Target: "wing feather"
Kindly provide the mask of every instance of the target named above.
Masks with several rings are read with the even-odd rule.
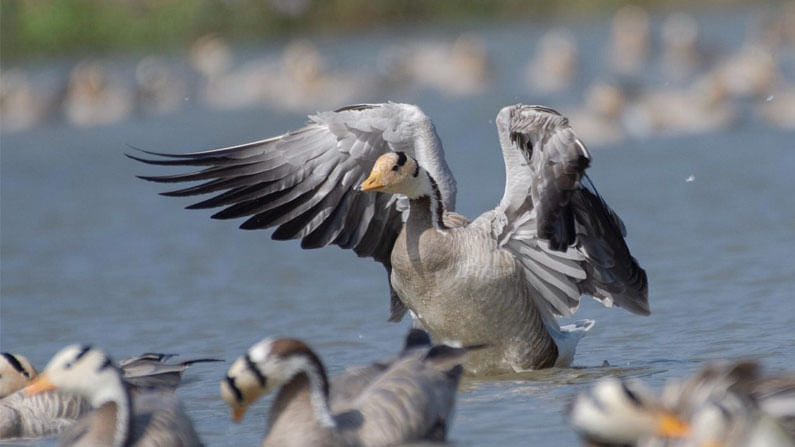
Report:
[[[275,137],[220,149],[182,154],[171,154],[143,151],[146,156],[127,155],[135,161],[158,166],[196,166],[205,168],[192,172],[153,176],[139,176],[144,180],[165,183],[202,182],[161,194],[169,196],[215,195],[188,206],[189,209],[222,208],[211,217],[221,219],[248,218],[239,226],[244,229],[275,228],[272,239],[300,239],[303,248],[318,248],[332,244],[351,249],[360,257],[371,257],[384,264],[388,271],[390,252],[404,219],[393,196],[377,193],[364,193],[355,189],[367,176],[373,163],[382,153],[399,149],[420,160],[430,160],[423,166],[438,180],[447,209],[452,211],[455,200],[455,182],[444,160],[442,148],[431,122],[416,106],[389,103],[343,107],[333,112],[323,112],[310,116],[307,126]]]
[[[623,222],[598,194],[584,172],[591,162],[589,152],[570,127],[567,119],[551,109],[535,106],[516,105],[504,108],[498,115],[497,122],[507,173],[505,193],[498,210],[505,220],[498,238],[503,246],[514,254],[524,268],[527,280],[537,293],[537,303],[554,315],[570,315],[578,307],[580,294],[589,294],[607,306],[617,305],[637,314],[649,315],[647,278],[645,272],[631,255],[624,239],[626,232]]]

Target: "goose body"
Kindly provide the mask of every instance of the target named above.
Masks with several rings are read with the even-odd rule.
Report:
[[[121,371],[102,351],[83,345],[71,345],[56,353],[45,369],[23,392],[30,397],[53,395],[55,390],[82,398],[93,409],[84,414],[61,434],[59,441],[60,446],[109,446],[116,447],[169,445],[182,447],[202,446],[174,391],[167,388],[137,389],[131,392],[130,386],[125,382]]]
[[[426,440],[443,442],[452,414],[456,389],[462,370],[460,364],[467,349],[441,345],[407,350],[391,361],[356,369],[329,382],[319,358],[302,342],[292,339],[266,339],[250,348],[248,353],[233,364],[221,385],[221,396],[229,403],[234,419],[239,421],[247,408],[261,395],[272,390],[279,390],[270,410],[263,446],[359,446],[363,447],[386,446]]]
[[[188,208],[225,207],[212,217],[224,219],[249,216],[240,228],[252,229],[276,227],[273,239],[300,239],[303,248],[316,248],[334,244],[382,263],[389,274],[391,321],[398,321],[409,309],[417,324],[441,341],[490,346],[470,356],[465,367],[470,373],[487,374],[567,365],[571,360],[576,342],[593,323],[588,320],[572,330],[559,327],[554,317],[571,315],[578,307],[581,294],[591,295],[607,306],[618,306],[640,315],[649,314],[647,276],[626,247],[623,223],[599,196],[584,173],[591,156],[565,118],[550,108],[518,104],[501,109],[496,120],[507,175],[504,196],[497,207],[470,221],[455,212],[456,181],[446,164],[441,144],[431,120],[415,105],[388,103],[349,106],[312,116],[306,127],[276,137],[229,148],[181,155],[149,153],[163,158],[129,157],[149,164],[203,166],[207,168],[191,173],[141,178],[159,182],[203,181],[203,183],[164,194],[178,196],[218,193]],[[367,183],[374,175],[390,180],[386,183]]]
[[[54,391],[28,396],[22,389],[37,377],[38,373],[26,358],[18,354],[3,353],[0,359],[0,424],[0,439],[25,438],[36,438],[57,435],[73,424],[79,418],[92,410],[89,403],[83,396]],[[175,389],[180,382],[182,372],[195,362],[219,361],[215,359],[197,359],[174,363],[165,363],[172,355],[149,353],[121,360],[119,363],[125,382],[135,389]]]

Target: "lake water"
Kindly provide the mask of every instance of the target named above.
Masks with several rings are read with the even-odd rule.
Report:
[[[241,425],[232,424],[216,387],[229,364],[255,342],[269,335],[300,337],[312,345],[335,375],[350,365],[377,359],[397,350],[409,323],[388,324],[387,282],[381,266],[335,247],[303,252],[295,242],[271,242],[268,231],[240,232],[234,222],[209,220],[211,212],[180,210],[191,201],[156,196],[162,187],[135,179],[134,175],[164,172],[125,159],[126,144],[159,151],[184,152],[255,140],[301,126],[305,117],[262,109],[222,112],[191,109],[176,115],[84,131],[57,125],[2,137],[2,299],[0,335],[2,350],[26,354],[40,369],[59,348],[74,342],[95,343],[119,358],[147,351],[175,352],[185,357],[216,356],[228,362],[193,366],[179,394],[207,446],[259,445],[269,398],[254,407]],[[630,249],[649,274],[651,317],[638,317],[585,299],[576,317],[596,319],[596,327],[580,342],[573,368],[488,380],[465,380],[449,439],[455,446],[502,445],[575,445],[577,441],[561,413],[569,399],[605,373],[639,377],[658,388],[669,378],[689,374],[711,358],[757,357],[770,371],[790,369],[795,362],[795,259],[795,175],[795,133],[772,130],[752,121],[731,130],[695,137],[673,137],[629,142],[593,150],[592,178],[604,197],[626,222]],[[515,90],[509,55],[494,55],[505,80],[478,97],[452,99],[432,94],[384,98],[418,103],[435,122],[459,185],[458,210],[471,218],[496,205],[502,193],[504,176],[493,120],[500,105],[538,100]],[[522,27],[485,30],[490,49],[525,35]],[[592,25],[589,32],[602,37],[606,29]],[[344,53],[345,39],[328,44]]]

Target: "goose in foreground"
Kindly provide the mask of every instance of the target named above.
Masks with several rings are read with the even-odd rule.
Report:
[[[619,306],[639,315],[649,315],[646,273],[628,251],[623,223],[598,194],[585,174],[591,156],[562,115],[543,106],[514,105],[501,109],[496,120],[507,176],[504,195],[498,206],[471,222],[454,212],[456,183],[445,161],[442,146],[431,120],[415,105],[388,103],[350,106],[312,116],[307,126],[280,136],[228,148],[180,155],[148,153],[162,158],[129,157],[153,165],[207,166],[193,173],[141,177],[156,182],[205,181],[199,184],[163,194],[173,196],[219,193],[188,208],[226,207],[212,217],[223,219],[250,216],[240,228],[253,229],[276,227],[272,239],[300,239],[302,248],[316,248],[333,244],[383,263],[389,275],[392,321],[400,320],[409,309],[417,325],[427,329],[437,341],[489,346],[469,357],[465,366],[470,373],[485,374],[569,365],[577,341],[593,324],[589,321],[561,329],[554,317],[571,315],[578,307],[581,294],[589,294],[608,306]]]
[[[169,379],[159,382],[154,379],[142,383],[153,387],[137,387],[126,382],[120,369],[101,351],[84,346],[72,345],[58,352],[43,371],[24,389],[8,398],[16,398],[14,410],[20,432],[14,437],[31,437],[50,436],[63,432],[60,445],[96,446],[149,445],[135,443],[160,440],[168,442],[183,442],[167,444],[185,446],[200,445],[189,421],[182,412],[178,399],[169,385],[173,382],[168,374]],[[132,363],[154,361],[149,355],[126,360]],[[172,370],[171,365],[164,365],[164,370]],[[163,433],[173,427],[175,433]],[[153,371],[164,371],[152,367]]]
[[[452,416],[456,390],[463,369],[460,364],[469,348],[455,348],[444,345],[407,347],[401,355],[389,362],[353,370],[329,382],[323,364],[315,353],[300,340],[267,338],[251,347],[246,354],[235,361],[220,386],[221,397],[230,405],[233,421],[241,421],[248,407],[262,395],[274,390],[279,390],[270,410],[263,446],[354,446],[367,447],[395,445],[415,441],[444,441]]]
[[[599,381],[589,390],[577,396],[568,411],[570,423],[588,445],[609,446],[635,446],[728,447],[751,446],[789,447],[795,445],[795,379],[791,377],[763,377],[756,362],[742,362],[709,364],[692,377],[668,382],[659,397],[636,381],[626,382],[610,376]]]
[[[639,440],[653,436],[661,438],[675,438],[684,436],[690,427],[671,410],[666,409],[652,391],[639,381],[625,381],[609,376],[600,380],[587,391],[575,397],[567,411],[570,424],[581,436],[586,446],[634,446]]]

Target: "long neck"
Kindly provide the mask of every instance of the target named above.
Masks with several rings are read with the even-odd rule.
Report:
[[[336,426],[329,407],[327,388],[324,388],[322,379],[320,380],[311,373],[305,371],[297,374],[285,385],[280,390],[270,410],[269,426],[273,427],[280,418],[294,422],[298,419],[310,420],[319,425],[328,428],[332,428]],[[307,406],[311,408],[311,412],[307,412]]]
[[[426,176],[427,182],[424,189],[426,190],[424,194],[414,199],[410,199],[410,214],[409,219],[415,223],[419,223],[422,226],[431,226],[437,230],[441,231],[449,229],[443,219],[445,208],[440,190],[437,184],[427,171],[422,170],[420,174]]]
[[[132,432],[132,418],[131,399],[129,391],[126,385],[122,380],[120,376],[117,376],[112,385],[103,387],[101,391],[92,396],[91,403],[95,409],[103,408],[103,412],[108,412],[113,413],[114,425],[114,430],[112,444],[113,447],[127,447],[130,443],[130,435]],[[105,405],[110,403],[115,404],[111,406]]]

